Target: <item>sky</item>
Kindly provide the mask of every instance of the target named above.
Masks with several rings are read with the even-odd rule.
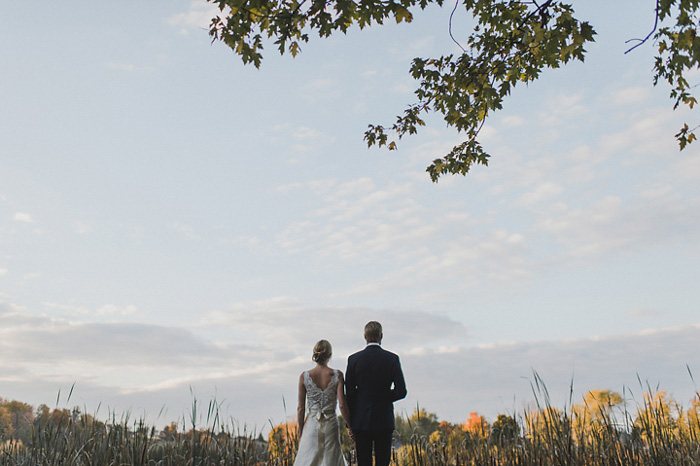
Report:
[[[334,345],[333,367],[345,370],[347,356],[363,347],[363,324],[374,319],[384,324],[384,347],[401,355],[409,396],[395,405],[397,413],[410,414],[418,406],[449,422],[463,422],[474,410],[492,421],[500,413],[518,414],[532,406],[534,373],[544,380],[554,405],[565,406],[573,385],[575,403],[592,388],[623,391],[630,407],[640,404],[646,389],[663,389],[686,405],[697,390],[700,347],[700,144],[680,152],[673,136],[684,122],[697,123],[697,114],[672,109],[668,85],[652,86],[653,44],[626,53],[628,39],[646,36],[653,24],[653,2],[574,2],[580,18],[591,22],[598,33],[583,62],[544,72],[538,81],[517,88],[482,130],[481,141],[491,157],[488,167],[475,166],[467,176],[447,176],[432,184],[424,168],[463,139],[434,115],[420,133],[400,141],[397,152],[367,147],[362,136],[368,124],[390,124],[414,99],[415,84],[408,72],[411,59],[458,52],[448,33],[450,7],[415,11],[412,24],[390,24],[309,41],[295,59],[268,46],[260,70],[246,65],[225,45],[210,40],[207,26],[216,9],[202,0],[71,2],[7,2],[0,20],[0,397],[59,408],[77,406],[87,413],[140,416],[159,426],[190,416],[193,403],[216,402],[232,422],[262,431],[295,413],[298,373],[311,367],[312,346],[323,337]],[[466,37],[474,23],[464,12],[455,16],[452,27],[457,39]]]

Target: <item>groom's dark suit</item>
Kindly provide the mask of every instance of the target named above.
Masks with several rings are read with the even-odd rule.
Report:
[[[376,461],[376,466],[387,466],[390,460],[392,435],[395,425],[394,421],[393,402],[406,397],[407,391],[398,355],[382,349],[379,345],[369,344],[365,349],[350,356],[345,377],[346,395],[351,417],[351,428],[355,437],[358,460],[358,466],[372,466],[372,446],[374,446]]]

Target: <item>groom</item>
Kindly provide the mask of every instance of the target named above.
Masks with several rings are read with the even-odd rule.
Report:
[[[374,453],[376,466],[388,466],[391,458],[392,435],[395,426],[393,408],[393,402],[405,397],[407,393],[405,383],[398,356],[381,348],[380,344],[383,336],[380,322],[371,321],[365,325],[364,335],[367,345],[365,349],[349,356],[345,379],[346,396],[350,411],[352,434],[356,444],[358,466],[372,466],[372,449]]]

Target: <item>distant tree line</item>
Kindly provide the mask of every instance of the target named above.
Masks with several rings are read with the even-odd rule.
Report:
[[[63,430],[80,431],[81,429],[102,430],[128,424],[128,419],[118,420],[114,418],[110,421],[104,422],[99,420],[92,415],[85,413],[77,406],[70,408],[50,408],[45,404],[40,404],[36,409],[30,404],[14,400],[6,400],[0,397],[0,440],[20,442],[27,446],[36,440],[33,436],[48,430]],[[145,426],[143,420],[138,420],[131,426],[126,427],[127,432],[145,428],[150,437],[166,441],[175,441],[184,436],[204,436],[208,430],[197,429],[193,426],[188,429],[184,423],[172,422],[161,430]],[[267,443],[259,433],[255,440],[262,443]],[[218,435],[231,435],[219,431]]]

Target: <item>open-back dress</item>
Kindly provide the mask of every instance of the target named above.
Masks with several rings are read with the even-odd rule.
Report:
[[[341,449],[338,419],[336,414],[337,394],[340,373],[336,370],[328,386],[323,391],[314,383],[308,371],[304,372],[304,385],[306,389],[307,403],[307,413],[300,440],[294,466],[346,466],[346,462]]]

